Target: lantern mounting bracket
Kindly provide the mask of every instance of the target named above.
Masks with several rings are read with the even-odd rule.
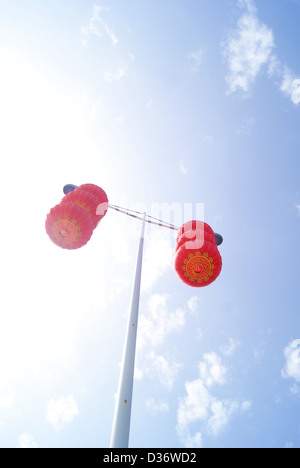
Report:
[[[132,210],[127,210],[116,206],[114,205],[109,205],[110,208],[128,215],[132,217],[135,217],[139,219],[143,219],[142,218],[131,213],[127,212]],[[149,219],[145,219],[145,221],[152,224],[156,224],[162,227],[167,227],[170,229],[176,230],[179,229],[175,227],[163,222],[158,223],[150,220]],[[73,184],[67,184],[63,187],[63,191],[65,195],[66,195],[77,188],[77,186]],[[214,233],[217,246],[221,245],[223,241],[223,237],[219,234],[218,233]]]

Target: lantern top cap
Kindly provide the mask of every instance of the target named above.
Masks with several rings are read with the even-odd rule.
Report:
[[[215,239],[217,246],[221,245],[223,241],[223,237],[219,234],[218,233],[214,233]]]
[[[64,186],[63,189],[64,194],[66,195],[72,191],[74,191],[77,187],[76,185],[72,184],[68,184]]]

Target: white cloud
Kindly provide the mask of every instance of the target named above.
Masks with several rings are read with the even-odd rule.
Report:
[[[282,66],[279,60],[275,54],[272,54],[270,57],[268,64],[268,74],[270,77],[278,73],[281,74],[282,74]]]
[[[164,294],[165,295],[153,294],[148,302],[147,313],[146,313],[140,317],[138,344],[139,348],[149,344],[152,346],[156,346],[163,343],[164,339],[171,333],[174,331],[180,331],[185,324],[185,313],[182,309],[178,308],[173,312],[168,310],[167,305],[168,295]]]
[[[134,376],[136,380],[141,380],[145,376],[159,383],[163,387],[168,390],[171,390],[177,377],[179,371],[182,366],[182,364],[172,359],[172,361],[165,356],[161,354],[157,354],[152,351],[142,356],[141,357],[139,353],[137,363],[135,367],[135,371]]]
[[[267,340],[262,340],[254,349],[253,354],[254,352],[255,361],[256,359],[257,363],[260,363],[265,359],[268,345],[269,344]]]
[[[167,402],[163,401],[156,402],[154,399],[155,398],[149,398],[146,402],[146,408],[147,410],[155,413],[159,412],[160,413],[165,413],[169,412],[169,406]]]
[[[248,12],[254,14],[257,12],[257,9],[255,4],[253,0],[238,0],[238,5],[240,8],[244,8],[247,9]]]
[[[202,438],[202,434],[199,432],[197,432],[197,433],[192,436],[193,435],[187,434],[184,438],[184,443],[186,448],[201,448],[203,447]]]
[[[189,424],[197,420],[205,421],[209,416],[212,397],[208,390],[201,379],[197,379],[190,382],[186,382],[185,387],[187,395],[183,398],[180,399],[180,402],[177,415],[177,421],[180,432],[184,433]]]
[[[300,339],[296,339],[291,342],[284,350],[284,355],[286,360],[285,365],[281,372],[282,378],[293,378],[296,382],[300,382]]]
[[[234,401],[226,400],[222,401],[214,399],[211,404],[211,415],[208,421],[209,430],[213,436],[218,436],[227,426],[233,414],[238,411],[239,407],[238,403]]]
[[[294,383],[290,389],[290,392],[294,395],[299,397],[300,399],[300,386]]]
[[[198,432],[193,436],[191,433],[190,426],[197,421],[202,423],[203,432],[216,437],[227,427],[233,414],[237,412],[239,408],[239,404],[235,401],[229,400],[219,400],[210,393],[201,379],[197,379],[191,382],[187,382],[185,386],[187,395],[180,400],[177,416],[177,432],[186,447],[191,447],[191,441],[197,440],[202,443],[202,433]]]
[[[115,46],[118,44],[118,39],[112,30],[108,25],[102,18],[101,14],[105,9],[98,5],[94,5],[91,16],[89,22],[87,26],[81,29],[81,37],[82,35],[81,41],[84,46],[87,45],[89,35],[93,35],[97,37],[101,38],[104,32],[110,40],[112,45]]]
[[[48,403],[47,407],[46,420],[57,430],[62,429],[65,425],[67,423],[71,422],[79,413],[77,402],[75,400],[73,395],[70,395],[66,397],[61,397],[57,399],[51,399]]]
[[[192,296],[188,301],[187,303],[189,308],[192,312],[196,312],[197,308],[198,310],[199,301],[200,303],[200,298],[197,296]]]
[[[108,71],[104,72],[103,77],[104,75],[104,80],[108,82],[108,83],[112,83],[118,81],[119,81],[125,76],[127,68],[125,67],[120,67],[115,71]]]
[[[227,368],[223,365],[221,358],[214,352],[203,354],[203,360],[199,364],[199,368],[200,378],[185,383],[186,396],[179,399],[179,405],[177,415],[177,432],[185,447],[202,447],[202,441],[203,433],[216,437],[226,429],[233,415],[240,410],[242,414],[251,408],[251,401],[245,401],[240,404],[234,400],[216,398],[210,391],[210,387],[214,384],[224,385],[226,381]],[[197,431],[193,436],[192,432],[192,427],[196,421],[198,430],[200,421],[201,432]]]
[[[149,355],[149,364],[148,372],[164,387],[169,390],[173,389],[172,388],[180,368],[182,367],[182,364],[175,361],[168,361],[166,357],[162,355],[158,355],[152,351]]]
[[[258,20],[252,9],[250,13],[242,15],[238,21],[238,26],[237,30],[231,32],[223,45],[223,54],[227,61],[229,69],[229,73],[226,79],[230,93],[237,91],[239,89],[247,93],[250,89],[251,85],[255,80],[263,65],[267,63],[270,59],[271,53],[275,45],[272,30],[267,26]]]
[[[297,205],[296,207],[298,211],[298,215],[300,216],[300,205]]]
[[[291,101],[296,105],[300,103],[300,79],[296,78],[290,70],[286,67],[284,69],[281,87],[280,88],[283,93],[289,97],[290,97]]]
[[[32,436],[28,434],[22,434],[19,439],[19,443],[18,448],[38,448],[38,446],[35,442]]]
[[[241,410],[242,412],[246,412],[250,410],[252,407],[252,402],[250,401],[244,401],[241,405]]]
[[[201,379],[207,387],[211,387],[215,383],[222,385],[226,382],[226,375],[227,371],[226,367],[222,364],[222,360],[216,353],[213,352],[209,353],[205,353],[203,356],[203,360],[199,364],[199,370]]]
[[[86,46],[90,37],[93,36],[100,38],[108,39],[110,43],[113,47],[116,47],[119,41],[111,27],[109,27],[108,23],[104,21],[103,17],[103,13],[109,9],[94,4],[92,11],[89,21],[87,25],[81,28],[81,41],[82,45]],[[103,74],[103,78],[106,82],[110,83],[114,83],[119,81],[124,78],[128,69],[128,65],[124,64],[122,59],[118,65],[113,66],[105,67]],[[134,60],[133,54],[129,53],[128,56],[131,62]]]
[[[182,364],[173,359],[157,353],[153,351],[149,352],[147,350],[161,346],[169,335],[174,332],[179,332],[185,325],[185,318],[186,312],[180,308],[170,311],[167,306],[167,302],[169,297],[167,294],[154,294],[149,299],[146,310],[141,316],[139,320],[139,331],[137,339],[137,363],[135,371],[135,378],[141,380],[145,375],[156,380],[167,389],[171,389],[177,376],[179,370]]]
[[[277,77],[277,84],[282,92],[296,105],[300,103],[300,79],[291,72],[288,67],[284,66],[273,52],[275,46],[275,42],[272,29],[263,23],[258,19],[256,6],[254,0],[237,0],[237,6],[247,11],[238,20],[237,29],[229,33],[222,45],[222,53],[227,62],[229,73],[226,78],[229,94],[241,89],[245,93],[249,92],[251,86],[262,69],[266,64],[269,77]]]
[[[137,380],[142,380],[144,376],[144,372],[143,372],[142,368],[138,367],[138,363],[135,363],[134,375],[134,379]]]
[[[190,71],[194,73],[198,72],[203,61],[203,58],[206,52],[206,48],[202,47],[197,50],[193,51],[192,51],[188,53],[188,57],[192,62],[192,64],[190,68]]]
[[[240,347],[241,346],[241,342],[240,341],[236,339],[230,338],[228,344],[221,347],[221,352],[226,356],[231,356],[235,353],[236,349]]]

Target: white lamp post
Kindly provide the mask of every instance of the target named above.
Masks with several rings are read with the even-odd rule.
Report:
[[[174,226],[157,219],[151,217],[145,213],[141,214],[133,211],[110,204],[109,207],[113,209],[138,219],[142,220],[142,224],[138,252],[134,283],[132,293],[131,304],[123,353],[123,357],[116,402],[110,444],[110,448],[128,448],[130,426],[132,399],[135,358],[137,331],[139,307],[140,289],[145,226],[145,222],[154,224],[174,230],[179,229]],[[65,194],[76,189],[77,185],[69,184],[62,188]],[[219,234],[215,233],[216,244],[220,245],[224,238]]]
[[[132,398],[135,357],[138,317],[141,275],[144,238],[144,233],[146,213],[144,213],[139,244],[139,245],[134,284],[132,294],[131,305],[124,348],[122,365],[121,370],[113,423],[110,446],[112,448],[127,448],[128,446],[130,425]]]

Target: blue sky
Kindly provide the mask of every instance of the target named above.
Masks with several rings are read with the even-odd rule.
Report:
[[[45,233],[44,222],[49,209],[61,201],[64,184],[94,183],[105,189],[111,203],[142,211],[180,226],[200,213],[213,229],[223,235],[221,276],[207,288],[189,288],[178,279],[174,271],[174,233],[152,226],[146,232],[130,442],[130,447],[288,447],[300,448],[300,346],[299,313],[300,212],[299,157],[300,91],[299,36],[300,2],[296,0],[244,0],[86,1],[0,1],[0,82],[2,234],[2,281],[0,327],[0,447],[105,447],[109,445],[140,227],[139,222],[110,210],[84,248],[67,252],[53,245]]]

